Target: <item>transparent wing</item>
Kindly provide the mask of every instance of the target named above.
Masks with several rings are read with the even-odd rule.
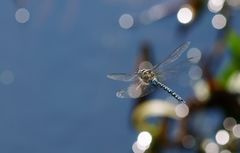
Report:
[[[143,97],[153,92],[157,89],[156,86],[152,85],[151,84],[147,85],[144,84],[139,81],[138,83],[132,84],[126,89],[122,89],[117,92],[116,95],[119,98],[138,98]]]
[[[159,66],[154,70],[157,75],[157,77],[158,81],[162,82],[164,81],[166,82],[168,80],[172,82],[173,82],[180,79],[180,77],[185,76],[186,76],[189,69],[189,68],[194,64],[190,62],[196,57],[190,57],[192,58],[187,58],[179,60],[173,63],[166,65],[161,65]],[[179,75],[180,74],[182,75]]]
[[[132,81],[136,79],[137,77],[137,75],[136,74],[132,74],[120,73],[111,73],[113,74],[109,74],[108,73],[107,78],[114,80],[125,81]]]
[[[190,42],[185,42],[172,52],[168,57],[169,58],[167,58],[162,62],[154,66],[153,69],[155,69],[159,67],[161,65],[163,65],[161,66],[169,64],[177,60],[182,54],[183,53],[187,50],[190,44]]]

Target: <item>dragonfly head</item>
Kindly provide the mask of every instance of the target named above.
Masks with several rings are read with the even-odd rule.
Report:
[[[140,79],[141,80],[145,83],[147,83],[147,84],[151,82],[149,81],[151,81],[155,78],[155,74],[153,70],[149,69],[142,69],[138,71],[138,76]]]

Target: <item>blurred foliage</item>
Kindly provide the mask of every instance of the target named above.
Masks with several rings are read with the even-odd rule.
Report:
[[[232,75],[239,71],[240,71],[240,36],[233,30],[229,32],[229,34],[226,39],[228,45],[230,50],[230,54],[231,58],[226,67],[223,71],[220,77],[220,81],[224,87],[226,87],[228,82]]]

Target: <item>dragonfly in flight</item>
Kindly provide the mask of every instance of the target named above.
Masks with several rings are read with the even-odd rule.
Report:
[[[183,66],[187,64],[194,57],[186,58],[188,59],[180,62],[182,63],[176,63],[178,64],[174,66],[169,68],[169,65],[174,64],[177,59],[187,50],[190,44],[190,42],[185,42],[177,48],[162,62],[153,66],[141,66],[138,71],[132,74],[122,73],[112,73],[107,75],[108,78],[114,80],[129,82],[132,82],[128,88],[117,91],[116,96],[120,98],[139,98],[147,95],[159,88],[161,88],[167,92],[177,100],[180,102],[185,103],[185,100],[180,96],[173,90],[163,83],[164,80],[168,79],[166,75],[178,75],[170,72],[175,72],[178,68]]]

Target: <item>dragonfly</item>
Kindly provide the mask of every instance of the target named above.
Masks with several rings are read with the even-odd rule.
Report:
[[[190,42],[185,42],[177,48],[164,60],[162,62],[157,64],[153,66],[149,64],[146,66],[139,66],[138,70],[134,73],[130,74],[124,73],[113,73],[106,75],[109,79],[127,82],[131,82],[131,83],[128,88],[124,89],[122,89],[116,92],[116,96],[119,98],[138,98],[143,97],[153,92],[157,89],[161,88],[162,89],[168,93],[178,101],[185,104],[185,100],[172,89],[162,82],[167,79],[168,79],[168,74],[171,75],[179,75],[171,72],[177,72],[176,70],[180,68],[185,65],[188,65],[191,60],[194,57],[190,57],[177,63],[174,61],[178,60],[181,55],[189,48]],[[168,66],[173,64],[176,63],[174,66]]]

